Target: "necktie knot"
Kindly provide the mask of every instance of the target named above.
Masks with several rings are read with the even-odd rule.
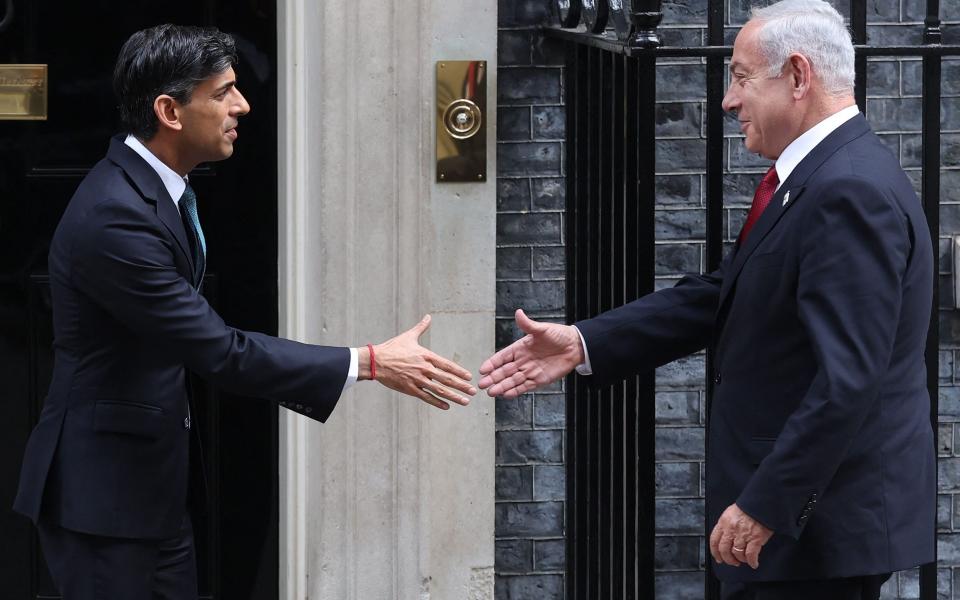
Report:
[[[743,243],[746,239],[749,232],[755,224],[769,204],[779,184],[779,180],[775,165],[773,164],[767,172],[756,189],[752,204],[747,217],[740,234],[740,242]]]

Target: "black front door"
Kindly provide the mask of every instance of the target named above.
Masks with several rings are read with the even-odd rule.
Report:
[[[89,0],[12,0],[7,26],[0,32],[0,63],[47,64],[49,75],[49,116],[47,121],[0,121],[0,383],[0,596],[5,600],[56,598],[30,522],[11,511],[25,441],[42,407],[52,368],[51,312],[46,267],[49,240],[70,196],[85,173],[105,154],[110,136],[117,132],[116,104],[110,87],[113,64],[122,42],[135,30],[165,22],[212,26],[235,35],[239,55],[238,86],[252,106],[252,113],[241,120],[235,154],[229,161],[202,166],[191,176],[208,245],[207,296],[230,326],[276,334],[277,327],[276,0]],[[199,419],[204,445],[212,511],[195,517],[201,598],[274,599],[278,596],[277,467],[277,408],[265,401],[231,396],[200,386]],[[7,11],[8,0],[0,0],[0,11]]]

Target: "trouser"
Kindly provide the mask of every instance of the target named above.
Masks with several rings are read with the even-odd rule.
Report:
[[[180,531],[172,538],[159,540],[125,539],[85,534],[66,529],[43,518],[38,523],[40,542],[54,583],[65,600],[198,600],[195,552],[192,524],[189,515],[185,515]]]
[[[882,586],[891,574],[878,575],[846,578],[800,581],[741,583],[724,583],[721,587],[721,600],[878,600]]]

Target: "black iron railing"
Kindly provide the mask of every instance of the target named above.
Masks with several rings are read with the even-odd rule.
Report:
[[[657,59],[665,57],[702,58],[706,60],[706,165],[706,271],[717,269],[723,254],[724,113],[721,108],[725,82],[724,59],[732,54],[732,47],[724,45],[724,0],[708,0],[706,47],[662,47],[657,29],[662,16],[660,0],[612,0],[613,11],[605,0],[556,0],[564,25],[572,27],[585,15],[588,23],[576,29],[549,28],[545,34],[567,42],[564,82],[567,117],[566,156],[567,200],[567,317],[569,322],[589,317],[654,291],[655,108]],[[654,376],[652,371],[602,391],[590,391],[579,377],[567,381],[567,599],[652,599],[654,595],[654,467]],[[923,43],[918,46],[867,46],[866,1],[850,0],[851,31],[856,49],[856,100],[865,112],[867,56],[922,57],[922,200],[935,248],[939,233],[941,63],[944,56],[960,56],[960,46],[941,46],[939,0],[928,0]],[[936,433],[938,412],[938,288],[936,283],[926,356],[931,407],[930,421]],[[936,563],[920,568],[920,598],[934,600],[937,593]],[[711,562],[708,558],[704,598],[715,600],[720,596],[716,580],[709,574]],[[706,366],[707,416],[711,397],[712,356],[708,353]],[[602,32],[604,15],[608,16],[615,31]],[[714,524],[705,522],[705,540]]]

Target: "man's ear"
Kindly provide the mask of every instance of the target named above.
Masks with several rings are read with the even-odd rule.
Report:
[[[178,131],[182,129],[183,125],[180,119],[180,104],[172,97],[164,94],[156,97],[154,103],[153,108],[158,120],[159,127]]]
[[[790,81],[793,95],[796,100],[802,99],[809,91],[811,86],[813,73],[811,63],[807,57],[799,53],[792,53],[787,60],[786,71]]]

